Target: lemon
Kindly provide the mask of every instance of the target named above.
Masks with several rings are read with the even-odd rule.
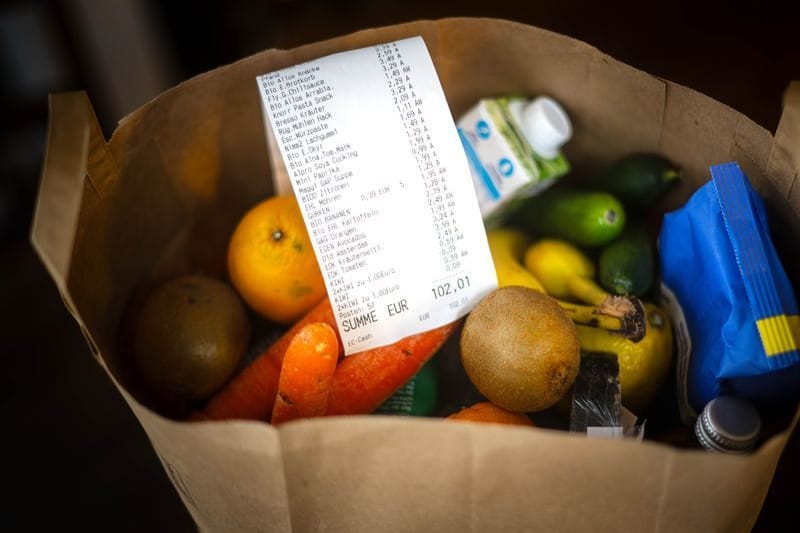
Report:
[[[548,294],[557,298],[568,298],[574,296],[573,291],[569,284],[569,280],[574,277],[591,279],[595,274],[595,267],[591,260],[582,252],[567,241],[556,239],[541,239],[532,245],[525,251],[524,258],[525,267],[541,282]]]
[[[618,357],[622,403],[635,414],[640,414],[645,410],[665,381],[672,361],[672,329],[667,314],[652,303],[644,302],[646,321],[645,337],[637,343],[604,329],[578,325],[577,329],[582,351],[615,353]]]

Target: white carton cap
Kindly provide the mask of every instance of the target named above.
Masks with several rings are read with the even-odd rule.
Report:
[[[535,152],[547,159],[552,159],[558,155],[558,150],[572,137],[572,124],[565,110],[551,97],[541,96],[536,98],[525,107],[522,113],[520,124],[527,141]]]

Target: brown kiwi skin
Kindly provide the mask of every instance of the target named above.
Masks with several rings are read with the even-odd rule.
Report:
[[[580,347],[575,325],[553,298],[527,287],[510,286],[497,289],[482,300],[467,317],[460,340],[462,363],[467,374],[478,390],[492,402],[508,410],[516,412],[535,412],[549,408],[557,402],[569,391],[577,376],[580,364]]]

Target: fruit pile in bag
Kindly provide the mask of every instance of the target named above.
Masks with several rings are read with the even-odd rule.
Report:
[[[133,344],[137,375],[166,413],[193,421],[244,419],[280,424],[298,419],[334,415],[365,414],[439,416],[453,420],[556,427],[591,436],[642,438],[641,420],[664,390],[673,364],[674,322],[660,302],[656,240],[662,215],[654,206],[678,182],[680,173],[671,162],[657,154],[634,153],[620,159],[569,186],[556,180],[570,168],[559,149],[572,132],[568,122],[550,148],[537,152],[535,135],[524,125],[528,109],[516,99],[504,100],[488,119],[476,111],[474,128],[462,120],[458,127],[478,191],[502,177],[503,164],[479,166],[481,154],[500,152],[474,148],[473,143],[490,139],[488,122],[507,120],[516,126],[502,130],[516,148],[516,161],[526,171],[512,195],[482,195],[493,206],[481,206],[499,287],[481,300],[463,320],[345,357],[330,300],[297,202],[291,196],[264,199],[244,215],[231,236],[227,253],[227,281],[196,275],[174,279],[154,289],[138,311]]]
[[[173,280],[154,290],[141,310],[134,342],[135,360],[142,380],[171,406],[182,403],[196,420],[249,419],[279,423],[298,418],[324,415],[382,413],[433,414],[438,376],[432,356],[462,326],[458,322],[406,338],[394,344],[343,357],[333,313],[297,203],[291,197],[275,197],[263,201],[244,215],[231,237],[228,250],[229,284],[197,275]],[[460,340],[464,368],[481,395],[493,404],[460,414],[459,418],[494,418],[519,420],[519,414],[547,409],[566,395],[577,375],[581,348],[624,356],[620,377],[630,409],[642,409],[661,382],[670,360],[669,323],[656,307],[635,298],[650,289],[653,265],[651,243],[639,232],[624,233],[626,214],[620,202],[603,192],[552,189],[518,212],[518,222],[527,229],[496,228],[487,233],[501,288],[515,284],[521,291],[519,303],[510,290],[499,290],[476,308],[464,325]],[[509,371],[515,362],[497,359],[509,343],[519,345],[541,361],[522,372]],[[600,263],[601,281],[607,281],[612,293],[595,284],[595,262],[576,246],[587,243],[611,261]],[[272,338],[250,346],[250,330],[264,328],[264,323],[273,329]],[[521,334],[546,339],[556,347],[549,352],[541,343],[512,339]],[[656,349],[651,370],[638,361],[640,351]],[[527,324],[540,323],[541,329],[535,336]],[[600,214],[594,224],[585,218]],[[544,237],[530,244],[532,234]],[[525,219],[535,211],[538,220]],[[252,329],[253,320],[264,322]]]

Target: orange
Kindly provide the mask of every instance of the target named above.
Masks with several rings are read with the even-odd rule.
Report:
[[[323,278],[297,202],[293,197],[271,197],[258,204],[243,216],[231,237],[228,250],[228,268],[231,281],[241,296],[252,309],[269,320],[286,324],[294,322],[320,301],[326,294]]]
[[[448,419],[486,423],[492,423],[514,425],[534,426],[533,422],[524,414],[511,412],[496,405],[490,402],[480,402],[475,404],[449,416]]]

